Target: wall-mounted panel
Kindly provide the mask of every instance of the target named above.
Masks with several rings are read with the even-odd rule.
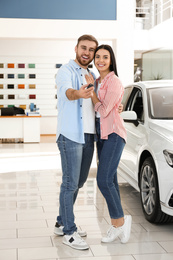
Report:
[[[32,78],[30,79],[35,78],[36,78],[36,75],[34,74],[29,74],[29,78]]]
[[[27,96],[22,94],[20,94],[19,96],[18,94],[18,99],[27,99]]]
[[[36,87],[36,85],[34,84],[29,84],[29,89],[35,89]]]
[[[7,78],[14,78],[16,76],[13,74],[9,74],[8,73]]]
[[[23,79],[21,78],[25,78],[25,74],[18,74],[18,78]]]
[[[35,64],[28,64],[28,68],[35,68]]]
[[[10,1],[12,0],[7,0],[3,1],[0,1],[0,18],[15,18],[48,19],[54,19],[87,20],[116,20],[116,14],[117,0],[85,0],[50,0],[52,1],[44,0],[16,0]]]
[[[26,109],[26,105],[20,105],[19,107],[25,110]]]
[[[14,89],[14,84],[8,84],[7,87],[9,89]]]
[[[11,63],[7,64],[7,67],[10,68],[14,68],[15,66],[15,64]]]
[[[8,95],[8,99],[15,99],[15,95]]]
[[[62,65],[63,64],[56,64],[56,68],[60,68]]]
[[[53,121],[56,121],[57,112],[57,108],[56,106],[57,102],[57,98],[56,94],[57,90],[55,87],[55,76],[59,68],[56,68],[56,64],[63,64],[64,61],[60,59],[60,60],[54,57],[49,58],[37,57],[31,58],[27,56],[17,57],[19,56],[12,56],[0,56],[1,64],[3,64],[3,68],[0,68],[0,73],[2,76],[0,79],[0,98],[1,100],[0,105],[4,107],[12,106],[21,107],[25,109],[25,113],[29,112],[30,104],[33,103],[38,108],[40,113],[42,117],[46,116],[53,116]],[[13,60],[14,69],[7,67]],[[13,72],[13,77],[7,77]]]
[[[36,99],[36,95],[29,95],[29,99]]]
[[[25,68],[25,64],[18,64],[18,68]]]
[[[24,89],[25,87],[25,85],[23,84],[18,84],[18,89]]]

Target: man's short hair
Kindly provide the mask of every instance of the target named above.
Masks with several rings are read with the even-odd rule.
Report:
[[[82,41],[86,40],[95,42],[96,44],[96,48],[98,46],[98,42],[96,38],[94,36],[85,34],[85,35],[80,36],[77,41],[77,47],[80,41]]]

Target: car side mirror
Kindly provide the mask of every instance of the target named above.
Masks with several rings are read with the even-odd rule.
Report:
[[[137,115],[135,111],[124,111],[120,114],[124,121],[124,122],[131,123],[132,123],[136,126],[140,125],[139,124],[138,120],[137,119]]]

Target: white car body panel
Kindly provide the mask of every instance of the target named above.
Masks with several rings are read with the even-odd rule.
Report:
[[[144,82],[136,83],[142,90],[143,95],[144,121],[137,126],[133,123],[125,123],[125,127],[127,131],[127,142],[124,149],[119,166],[118,171],[119,174],[136,189],[139,191],[139,176],[140,160],[143,153],[146,152],[150,153],[154,161],[156,167],[158,178],[160,198],[160,202],[162,211],[169,215],[173,216],[173,207],[170,207],[168,204],[170,197],[173,193],[173,168],[167,163],[164,155],[162,151],[166,149],[173,152],[173,119],[165,120],[161,120],[153,119],[149,118],[148,111],[148,107],[146,89],[149,86],[153,87],[168,86],[172,84],[173,87],[173,81],[161,81],[163,82],[157,81],[158,82],[152,81],[154,82]]]

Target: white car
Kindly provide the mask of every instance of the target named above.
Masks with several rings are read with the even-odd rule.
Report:
[[[127,131],[127,142],[124,149],[118,169],[118,173],[131,185],[140,192],[141,202],[145,217],[149,222],[158,223],[164,223],[173,222],[173,80],[159,80],[155,81],[138,82],[126,87],[123,100],[124,111],[121,114],[125,122],[125,126]]]

